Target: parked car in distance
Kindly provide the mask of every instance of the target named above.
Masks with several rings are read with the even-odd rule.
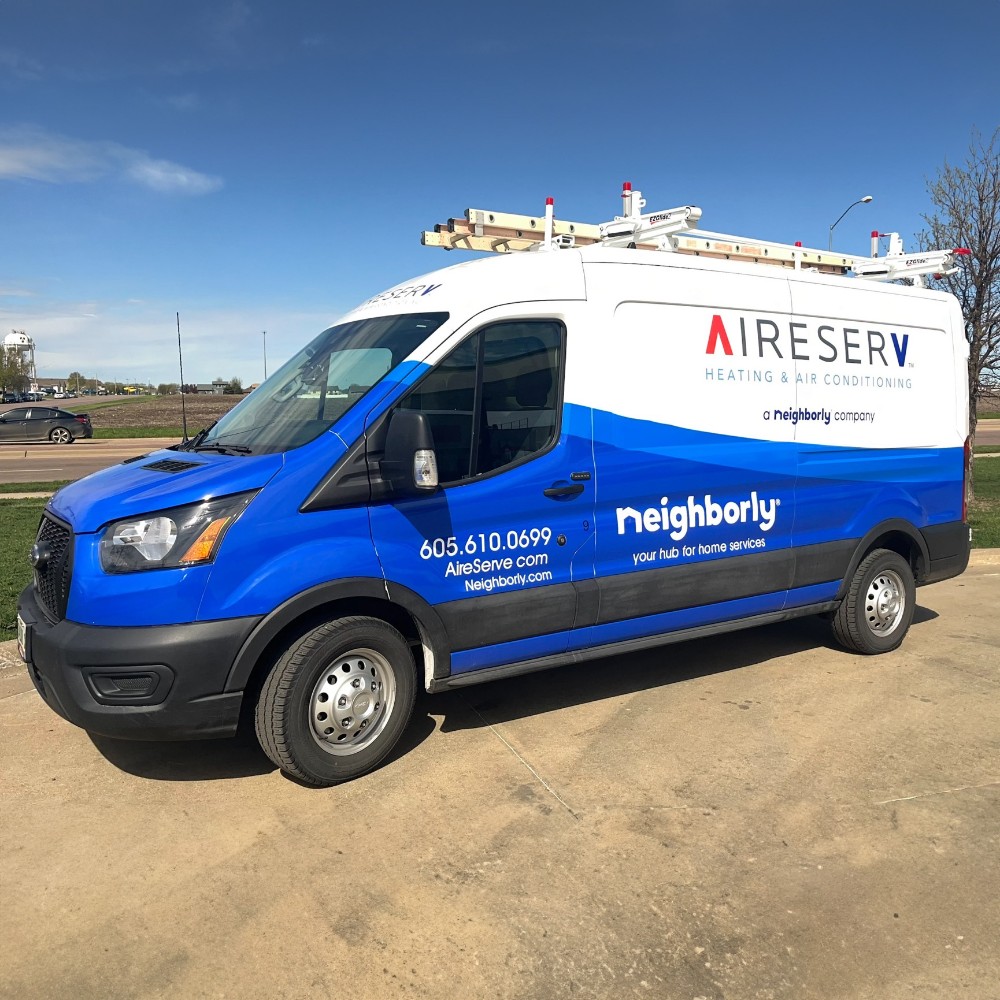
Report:
[[[16,443],[26,441],[41,441],[48,440],[58,444],[72,443],[76,438],[91,438],[93,433],[90,417],[85,414],[75,414],[48,406],[33,406],[13,409],[0,414],[0,443]]]
[[[41,391],[32,391],[22,394],[21,402],[37,402],[44,401],[47,397],[45,393]]]
[[[25,401],[20,393],[12,391],[4,391],[2,394],[2,403],[17,403]]]

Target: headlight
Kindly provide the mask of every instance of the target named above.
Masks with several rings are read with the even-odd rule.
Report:
[[[116,522],[105,528],[100,543],[100,557],[102,568],[109,573],[124,573],[162,568],[173,568],[197,565],[212,561],[227,530],[255,495],[254,491],[246,493],[193,504]]]

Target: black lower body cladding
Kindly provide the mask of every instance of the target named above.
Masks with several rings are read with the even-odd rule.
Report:
[[[236,655],[260,619],[256,617],[151,627],[92,627],[66,620],[52,625],[40,609],[30,586],[20,595],[19,611],[29,626],[28,671],[40,695],[53,710],[72,723],[98,735],[139,740],[214,738],[234,735],[239,719],[243,691],[225,691],[226,681]]]

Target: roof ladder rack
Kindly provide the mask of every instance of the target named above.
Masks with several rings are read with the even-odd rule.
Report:
[[[856,258],[853,269],[858,278],[876,281],[889,281],[901,278],[911,278],[916,286],[924,287],[923,275],[942,277],[956,273],[958,269],[958,257],[969,255],[970,251],[962,247],[944,250],[923,251],[911,254],[904,254],[901,236],[897,233],[882,234],[875,230],[872,234],[872,255],[868,258]],[[883,237],[889,238],[889,251],[884,257],[878,257],[878,240]]]
[[[694,229],[703,214],[700,208],[688,205],[643,215],[646,200],[626,182],[622,189],[623,214],[599,225],[555,219],[553,198],[547,198],[545,214],[537,217],[467,208],[464,219],[453,218],[421,234],[422,245],[503,253],[531,250],[544,251],[598,244],[609,246],[682,253],[713,258],[765,264],[844,275],[850,272],[857,278],[884,282],[907,277],[921,287],[925,275],[945,276],[957,272],[960,257],[970,252],[961,248],[904,254],[899,234],[872,233],[872,255],[868,257],[759,240]],[[878,238],[887,235],[890,239],[889,251],[883,258],[878,256]]]

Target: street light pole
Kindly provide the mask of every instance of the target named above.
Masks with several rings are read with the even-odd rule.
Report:
[[[828,248],[831,252],[833,248],[833,232],[835,228],[851,209],[857,205],[870,202],[874,199],[871,195],[867,195],[849,205],[833,224],[829,228],[829,239]]]

